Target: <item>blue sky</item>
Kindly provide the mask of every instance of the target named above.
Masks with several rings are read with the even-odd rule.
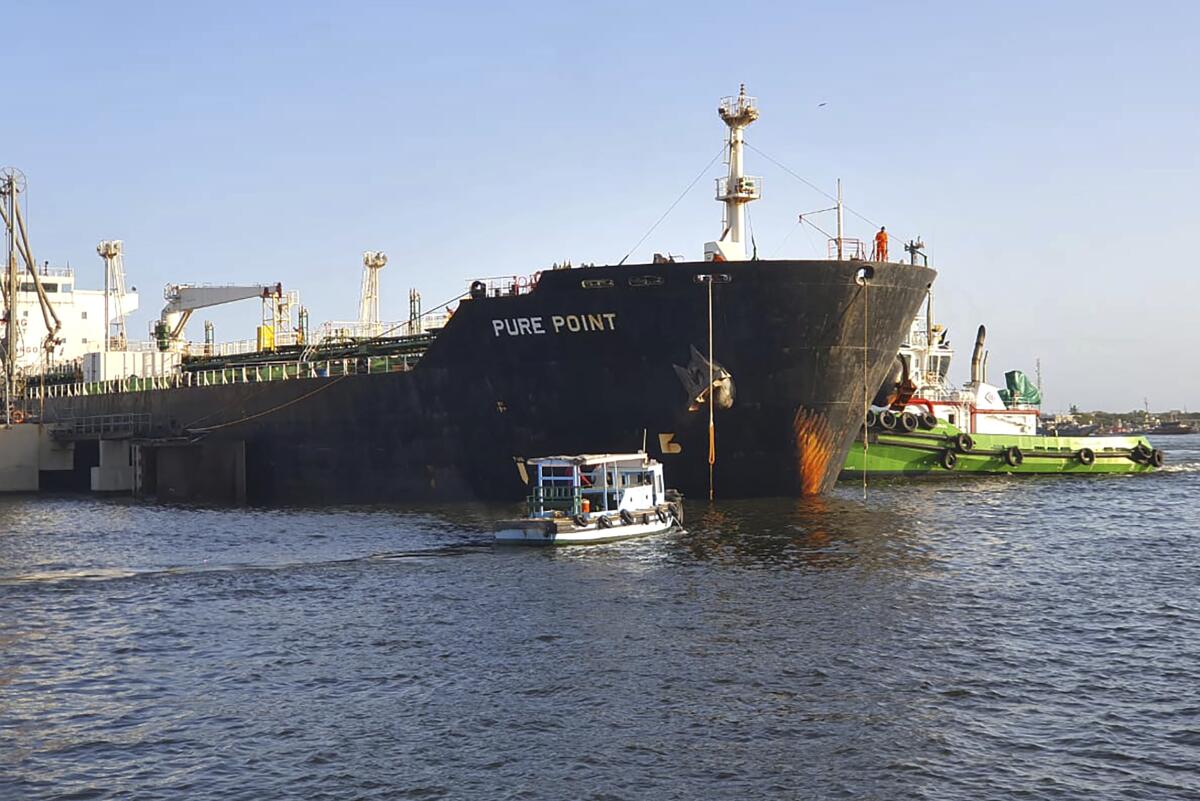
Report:
[[[1048,408],[1140,408],[1200,408],[1200,285],[1196,225],[1200,116],[1200,6],[1187,3],[422,3],[111,3],[9,3],[3,16],[17,48],[4,83],[11,115],[0,133],[0,160],[27,173],[32,244],[37,258],[76,266],[82,287],[102,282],[99,239],[124,238],[128,279],[141,290],[143,308],[129,325],[140,336],[161,305],[161,287],[168,282],[276,282],[298,290],[314,321],[355,317],[363,249],[385,249],[382,316],[406,317],[408,287],[420,288],[428,308],[459,293],[473,276],[529,274],[558,260],[615,262],[625,254],[717,151],[724,133],[714,103],[744,80],[763,113],[748,142],[830,192],[841,177],[849,205],[901,238],[921,234],[937,269],[937,311],[960,350],[955,379],[965,378],[970,340],[979,321],[989,325],[991,378],[1042,361]],[[751,208],[760,254],[804,259],[825,252],[819,233],[795,229],[796,214],[827,206],[825,199],[751,150],[746,169],[764,177],[764,198]],[[655,250],[700,257],[703,242],[719,234],[720,208],[711,196],[718,162],[630,260],[648,259]],[[250,303],[211,313],[220,339],[249,338],[259,311]],[[870,226],[851,216],[851,235],[870,237]],[[199,339],[201,314],[188,331]]]

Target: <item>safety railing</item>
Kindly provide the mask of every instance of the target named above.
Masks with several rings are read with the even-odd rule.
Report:
[[[757,199],[761,197],[763,178],[759,176],[740,176],[734,183],[730,183],[728,177],[715,178],[717,200],[726,200],[732,198],[751,200]]]
[[[840,251],[837,237],[828,239],[827,248],[828,258],[832,260],[865,260],[867,252],[863,241],[856,238],[842,237]]]
[[[533,493],[526,498],[530,515],[540,511],[558,511],[571,515],[579,514],[581,510],[581,488],[571,485],[560,485],[548,484],[533,487]]]
[[[420,358],[420,354],[398,354],[394,355],[351,357],[301,362],[294,361],[268,362],[172,373],[164,376],[131,377],[95,382],[77,382],[28,387],[25,396],[31,400],[42,398],[67,398],[120,393],[170,390],[287,380],[332,378],[353,375],[368,375],[395,372],[403,372],[413,369]]]
[[[471,297],[499,297],[521,295],[532,292],[541,276],[541,272],[539,271],[531,275],[505,276],[481,278],[470,281],[468,293]]]
[[[89,416],[56,420],[53,425],[56,433],[69,436],[102,436],[118,434],[136,435],[149,433],[151,425],[151,415],[142,413],[126,413]]]
[[[321,324],[312,340],[314,345],[326,343],[346,342],[383,337],[397,337],[409,335],[415,332],[416,327],[412,321],[399,322],[389,321],[370,322],[356,321],[330,321]]]

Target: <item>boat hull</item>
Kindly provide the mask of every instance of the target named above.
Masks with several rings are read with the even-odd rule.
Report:
[[[715,462],[711,471],[716,497],[819,494],[835,482],[860,420],[864,390],[880,384],[935,273],[912,265],[828,261],[759,261],[736,263],[678,263],[549,271],[531,293],[465,300],[413,369],[382,374],[311,378],[47,398],[43,417],[49,422],[118,414],[147,414],[152,432],[142,449],[225,442],[244,448],[245,496],[250,503],[328,503],[439,499],[513,499],[527,495],[526,456],[550,453],[618,452],[642,448],[662,462],[672,485],[695,497],[709,495],[710,455],[707,405],[697,404],[687,376],[707,378],[696,357],[708,353],[708,287],[701,278],[716,272],[722,277],[712,290],[714,360],[733,377],[733,404],[715,409]],[[159,469],[157,495],[185,501],[197,496],[184,479],[170,480]],[[864,268],[873,272],[864,288],[856,279]]]
[[[952,477],[982,475],[1034,474],[1128,474],[1153,472],[1155,468],[1148,460],[1136,457],[1135,450],[1140,445],[1149,451],[1150,443],[1143,437],[1086,437],[1032,436],[997,434],[971,434],[972,448],[965,450],[955,447],[954,439],[960,432],[952,426],[941,424],[932,431],[909,434],[873,432],[865,450],[860,437],[855,440],[847,456],[841,475],[843,479],[861,478],[865,469],[868,476],[919,477]],[[946,467],[945,451],[954,452],[953,467]],[[1019,464],[1008,455],[1013,447],[1020,451]],[[1085,453],[1091,453],[1095,459],[1088,459]]]
[[[665,522],[651,512],[646,512],[644,523],[640,512],[633,523],[625,524],[618,518],[614,518],[609,526],[605,527],[595,520],[582,527],[572,521],[531,519],[503,522],[496,525],[495,540],[498,544],[543,546],[599,544],[664,533],[676,527],[675,521],[669,517]]]

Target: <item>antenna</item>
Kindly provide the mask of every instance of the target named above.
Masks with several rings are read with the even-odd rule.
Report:
[[[422,312],[422,302],[420,292],[412,287],[409,294],[409,315],[408,334],[413,335],[423,333]]]
[[[367,336],[376,336],[379,332],[379,280],[378,273],[387,264],[387,255],[381,251],[365,251],[363,255],[363,269],[360,302],[359,322],[363,324]]]
[[[11,422],[14,405],[23,392],[20,360],[23,355],[18,343],[27,325],[17,313],[21,293],[32,290],[36,294],[46,331],[40,347],[44,363],[48,366],[54,348],[63,341],[58,338],[61,322],[47,296],[32,255],[25,218],[18,196],[27,189],[27,180],[21,171],[11,167],[0,170],[0,217],[3,221],[6,233],[7,261],[4,277],[0,284],[4,302],[4,318],[5,328],[0,356],[5,371],[5,422]],[[32,286],[18,283],[18,254],[28,270]]]
[[[844,235],[843,220],[843,204],[842,183],[839,177],[837,183],[836,216],[837,233],[836,238],[837,257],[838,261],[843,260]]]

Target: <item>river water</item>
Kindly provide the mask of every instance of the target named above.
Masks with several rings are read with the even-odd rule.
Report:
[[[440,509],[227,510],[156,506],[80,497],[0,498],[0,799],[545,798],[1200,799],[1200,437],[1163,437],[1169,467],[1156,476],[947,480],[913,484],[842,485],[825,500],[688,503],[688,532],[613,545],[553,550],[494,548],[487,523],[510,509],[471,507]]]

